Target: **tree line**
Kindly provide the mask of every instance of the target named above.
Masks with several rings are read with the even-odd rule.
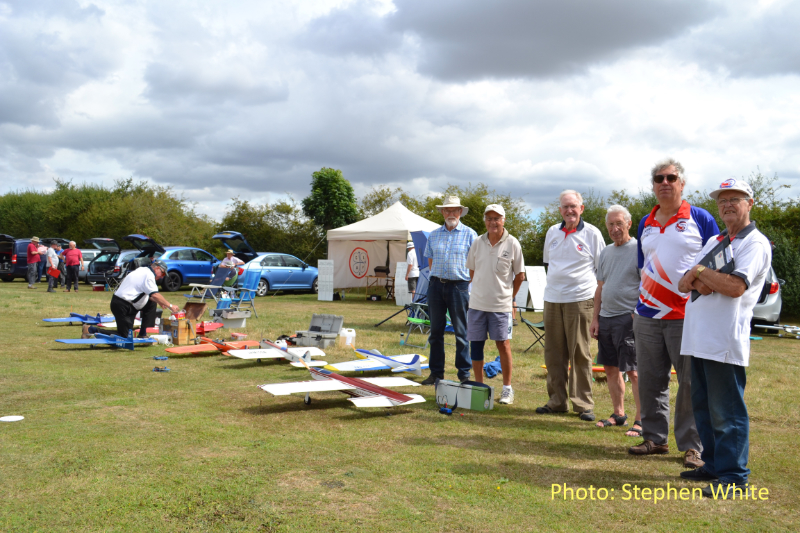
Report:
[[[326,231],[375,215],[398,201],[411,211],[436,223],[443,223],[436,206],[444,195],[457,195],[469,210],[462,223],[484,234],[483,211],[486,205],[497,202],[506,209],[506,229],[521,242],[526,265],[541,265],[545,235],[548,228],[561,221],[556,197],[535,217],[521,198],[491,189],[485,184],[450,185],[439,194],[415,195],[400,188],[375,186],[358,200],[352,187],[339,170],[324,168],[312,174],[311,193],[299,203],[291,199],[261,205],[234,197],[221,222],[217,222],[196,212],[194,206],[172,189],[127,179],[118,181],[111,188],[90,184],[77,185],[56,179],[54,191],[45,193],[33,190],[16,191],[0,196],[0,232],[20,237],[66,237],[80,243],[90,237],[110,237],[119,240],[130,233],[143,233],[166,245],[197,246],[221,257],[224,250],[219,242],[210,238],[221,230],[240,231],[256,250],[290,253],[313,265],[327,254]],[[747,178],[755,192],[755,205],[750,215],[759,228],[774,244],[773,265],[777,275],[787,282],[783,289],[784,309],[787,314],[800,315],[800,200],[782,198],[777,176],[768,177],[757,171]],[[591,191],[581,191],[585,205],[584,220],[596,226],[610,243],[604,221],[606,210],[610,205],[621,204],[632,213],[634,235],[639,222],[657,203],[651,190],[641,190],[636,194],[618,190],[605,197]],[[684,194],[689,203],[707,209],[724,228],[715,203],[705,192],[695,190]]]

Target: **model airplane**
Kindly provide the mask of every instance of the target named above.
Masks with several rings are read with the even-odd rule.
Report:
[[[202,322],[197,324],[195,329],[195,333],[199,335],[209,333],[217,329],[224,327],[224,324],[220,323],[210,322]]]
[[[151,338],[134,338],[132,330],[127,338],[116,335],[109,335],[98,333],[95,334],[95,338],[83,339],[56,339],[56,342],[68,344],[80,344],[93,346],[98,345],[108,345],[119,348],[124,348],[130,350],[134,350],[134,346],[148,346],[157,342]]]
[[[420,363],[427,360],[426,357],[416,354],[408,354],[392,356],[387,356],[383,355],[377,350],[372,350],[356,349],[356,355],[362,359],[347,362],[331,364],[325,366],[326,369],[337,372],[369,371],[390,370],[393,372],[408,372],[413,373],[418,376],[422,376],[422,369],[430,368],[427,364],[423,365]]]
[[[259,364],[262,359],[284,359],[290,361],[291,366],[300,367],[306,366],[300,360],[305,362],[307,366],[312,366],[321,367],[328,364],[324,361],[313,361],[311,357],[325,356],[325,352],[315,347],[297,347],[293,348],[283,347],[265,339],[261,341],[258,349],[234,350],[227,351],[227,355],[233,356],[242,359],[256,359]]]
[[[800,340],[800,327],[785,324],[783,325],[762,325],[754,325],[754,328],[759,328],[770,331],[783,332],[787,334],[782,333],[778,333],[777,337],[795,338]]]
[[[100,315],[99,313],[95,316],[76,313],[70,313],[70,317],[56,318],[45,318],[43,321],[54,323],[67,323],[70,325],[87,323],[91,325],[96,325],[107,322],[114,322],[115,320],[114,315]]]
[[[259,385],[259,388],[273,395],[288,395],[294,393],[305,393],[304,403],[308,406],[311,402],[310,397],[310,392],[340,391],[349,396],[348,400],[358,407],[393,407],[415,403],[426,402],[423,397],[415,394],[407,395],[391,391],[385,387],[420,386],[420,384],[401,377],[351,378],[345,377],[325,369],[315,368],[305,365],[314,380],[310,381]]]
[[[176,354],[190,354],[213,353],[221,352],[225,354],[231,350],[236,350],[259,347],[259,343],[255,341],[215,341],[205,337],[199,337],[200,344],[180,346],[166,349],[166,352]]]

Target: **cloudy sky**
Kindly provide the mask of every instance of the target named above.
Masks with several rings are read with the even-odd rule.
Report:
[[[773,0],[361,0],[243,0],[228,2],[173,0],[0,0],[0,194],[16,189],[52,187],[53,178],[108,184],[130,176],[173,187],[217,219],[231,196],[270,202],[289,194],[300,200],[308,194],[312,172],[324,166],[341,169],[360,195],[381,183],[416,193],[439,192],[449,183],[483,182],[501,192],[518,195],[534,208],[547,204],[563,188],[637,191],[646,185],[652,163],[669,154],[685,165],[690,189],[709,189],[726,178],[746,176],[759,169],[792,185],[791,197],[800,192],[800,2]]]

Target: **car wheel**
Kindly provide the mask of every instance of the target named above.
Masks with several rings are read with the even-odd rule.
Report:
[[[315,279],[312,285],[312,292],[318,294],[318,278],[315,278]]]
[[[182,279],[181,275],[177,272],[168,272],[164,279],[162,283],[164,290],[168,292],[175,292],[179,290],[182,285]]]
[[[269,286],[268,282],[264,279],[262,278],[259,282],[258,286],[256,290],[256,295],[260,297],[262,297],[266,296],[269,290]]]
[[[2,279],[3,282],[11,282],[15,279],[14,278],[13,276],[2,276],[0,279]]]

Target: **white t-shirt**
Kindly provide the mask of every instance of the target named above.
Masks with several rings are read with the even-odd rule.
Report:
[[[221,261],[220,266],[228,268],[233,268],[239,265],[243,265],[244,261],[234,256],[230,258],[227,257]]]
[[[545,239],[543,262],[548,266],[544,296],[544,300],[551,303],[570,303],[588,300],[593,298],[597,286],[596,271],[599,266],[600,254],[606,245],[601,232],[594,226],[581,220],[575,230],[570,232],[563,231],[564,223],[556,224],[548,229]]]
[[[466,265],[468,270],[474,271],[471,287],[469,303],[469,308],[487,312],[511,312],[513,304],[513,281],[516,275],[524,271],[524,262],[520,242],[505,229],[503,235],[498,243],[492,246],[488,239],[488,234],[484,234],[473,242],[468,253]]]
[[[411,270],[408,274],[409,278],[419,277],[420,273],[417,257],[416,253],[414,249],[409,249],[407,255],[407,264],[411,266]]]
[[[741,238],[735,238],[731,243],[735,265],[734,275],[741,277],[747,283],[747,289],[740,298],[732,298],[716,292],[709,295],[702,295],[693,302],[690,298],[685,308],[681,354],[714,361],[742,366],[749,366],[750,338],[750,322],[771,263],[771,246],[767,238],[754,228],[750,233]],[[717,239],[711,238],[696,259],[701,260],[718,243]]]
[[[141,267],[128,274],[117,289],[115,295],[133,304],[135,309],[140,310],[146,305],[151,295],[158,292],[155,275],[150,267]]]
[[[58,268],[59,258],[57,252],[52,247],[48,249],[46,254],[48,261],[48,268]]]

